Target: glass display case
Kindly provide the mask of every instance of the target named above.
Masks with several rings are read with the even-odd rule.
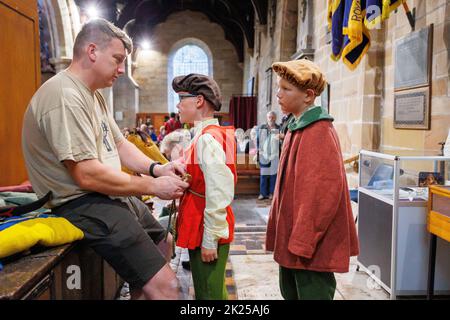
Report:
[[[360,254],[357,259],[359,268],[367,272],[377,283],[390,293],[392,300],[399,296],[426,295],[429,251],[429,235],[427,227],[428,185],[450,185],[450,157],[410,154],[404,151],[380,153],[363,150],[360,152],[358,200],[358,232],[360,247]],[[444,241],[440,241],[437,245],[438,258],[436,262],[436,277],[435,294],[450,294],[450,245]]]

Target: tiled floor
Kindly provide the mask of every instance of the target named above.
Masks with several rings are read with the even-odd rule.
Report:
[[[264,245],[265,241],[265,229],[270,207],[270,200],[259,201],[252,197],[240,197],[234,201],[233,206],[236,218],[237,231],[230,252],[230,260],[233,267],[238,299],[245,300],[265,299],[270,300],[282,299],[278,283],[278,264],[274,262],[272,254],[265,251]],[[334,300],[384,300],[389,299],[389,294],[373,282],[364,272],[356,270],[356,260],[353,256],[350,262],[350,272],[343,274],[335,274],[337,286]],[[255,228],[254,220],[260,225]],[[354,211],[358,210],[356,205]]]
[[[226,282],[230,300],[277,300],[282,299],[278,283],[278,264],[274,261],[271,253],[265,251],[265,230],[270,207],[270,200],[257,201],[255,197],[246,196],[235,199],[233,206],[236,221],[235,230],[235,238],[230,248],[230,254],[226,271],[227,275]],[[334,300],[384,300],[389,299],[389,294],[383,289],[374,283],[364,272],[356,270],[356,261],[354,257],[350,260],[350,272],[343,274],[335,274],[337,285]],[[183,268],[181,261],[188,261],[188,254],[186,250],[176,247],[177,256],[171,261],[171,267],[176,273],[181,285],[182,298],[188,300],[194,299],[194,290],[190,271]],[[121,295],[121,299],[129,299],[126,286]],[[161,202],[155,205],[156,214],[161,207]]]

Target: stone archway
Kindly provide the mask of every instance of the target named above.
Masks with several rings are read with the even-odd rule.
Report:
[[[56,73],[66,68],[71,63],[74,39],[81,27],[79,11],[74,0],[39,0],[39,3],[42,10],[41,18],[43,23],[44,31],[48,49],[49,56],[48,61],[54,69]]]

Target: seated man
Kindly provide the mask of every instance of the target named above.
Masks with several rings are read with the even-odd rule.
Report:
[[[75,39],[72,63],[69,67],[43,84],[33,97],[24,116],[23,133],[23,150],[27,169],[33,188],[40,198],[51,190],[54,196],[47,204],[54,214],[64,217],[84,232],[84,241],[109,263],[123,279],[130,284],[132,298],[161,299],[177,299],[179,294],[177,279],[161,251],[170,258],[170,243],[164,241],[165,230],[153,217],[146,206],[134,196],[152,194],[162,199],[174,199],[180,197],[188,186],[178,175],[185,172],[183,165],[171,163],[160,165],[148,158],[131,143],[124,138],[109,112],[104,99],[97,89],[113,86],[113,82],[125,71],[125,59],[132,50],[132,42],[124,32],[105,20],[96,18],[85,24]],[[121,171],[122,164],[142,176],[132,176]]]

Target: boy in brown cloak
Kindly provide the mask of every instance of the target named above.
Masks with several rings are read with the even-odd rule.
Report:
[[[278,91],[277,96],[280,107],[284,114],[292,113],[294,117],[289,121],[287,133],[283,143],[274,196],[269,216],[266,238],[266,250],[274,252],[274,260],[280,265],[279,278],[281,293],[285,299],[333,299],[336,286],[334,272],[343,273],[348,272],[350,256],[355,256],[359,252],[357,236],[350,203],[347,183],[338,136],[332,124],[333,119],[321,106],[314,106],[314,101],[322,92],[326,84],[324,76],[315,64],[307,60],[297,60],[286,62],[273,63],[273,69],[277,74]]]

